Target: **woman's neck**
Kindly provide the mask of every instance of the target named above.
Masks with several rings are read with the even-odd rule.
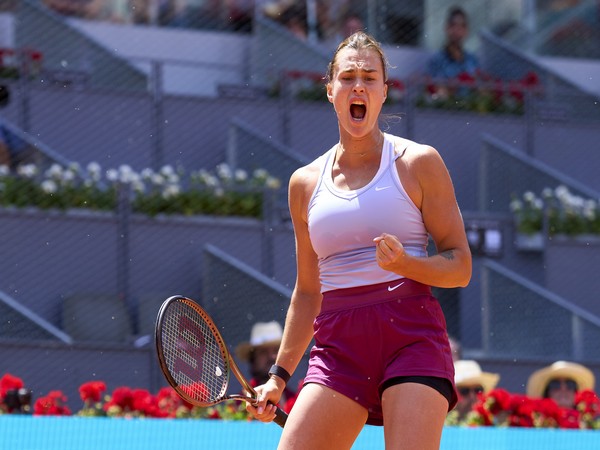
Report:
[[[379,157],[384,139],[383,134],[379,129],[362,138],[355,138],[351,136],[341,134],[339,143],[337,149],[337,159],[344,158],[356,158],[367,159],[373,157]]]

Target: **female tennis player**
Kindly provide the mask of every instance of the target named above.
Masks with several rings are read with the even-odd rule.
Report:
[[[262,422],[274,419],[274,408],[267,400],[277,403],[290,376],[314,337],[305,383],[280,438],[279,449],[349,449],[365,424],[384,425],[386,449],[439,449],[445,415],[455,404],[454,369],[445,320],[438,301],[432,296],[430,285],[446,288],[467,286],[471,276],[471,257],[451,179],[442,158],[434,148],[381,132],[378,121],[387,93],[387,61],[380,44],[364,32],[356,32],[339,45],[327,70],[327,95],[336,112],[339,126],[339,142],[310,164],[297,170],[290,179],[289,204],[295,232],[297,259],[297,278],[286,319],[282,343],[269,380],[257,388],[259,405],[247,409]],[[429,235],[438,249],[433,256],[426,253]]]

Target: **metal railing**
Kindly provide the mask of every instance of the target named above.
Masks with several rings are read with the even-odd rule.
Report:
[[[204,249],[204,267],[202,289],[202,303],[219,327],[226,342],[232,346],[247,340],[250,335],[252,325],[257,321],[266,321],[275,320],[282,324],[284,323],[291,291],[285,288],[260,272],[212,245],[206,245]]]
[[[0,291],[0,324],[0,338],[4,339],[33,341],[34,340],[48,340],[59,341],[66,344],[72,344],[73,340],[70,336],[45,320],[13,298],[4,292]]]
[[[482,335],[483,351],[485,355],[497,357],[506,356],[517,358],[533,357],[574,360],[600,360],[600,348],[597,344],[600,339],[600,319],[552,292],[547,290],[524,277],[491,260],[486,260],[482,266]]]
[[[513,195],[520,195],[526,191],[540,192],[545,188],[554,188],[559,185],[563,185],[576,195],[591,198],[600,198],[600,193],[586,186],[575,179],[516,149],[488,134],[483,134],[482,139],[482,149],[479,174],[479,212],[508,212],[510,203]]]
[[[43,49],[44,65],[49,79],[62,83],[75,80],[84,80],[82,84],[97,87],[109,88],[115,90],[120,90],[124,89],[142,91],[147,89],[147,76],[126,59],[103,47],[87,36],[67,21],[61,16],[45,7],[37,0],[22,0],[17,7],[16,16],[18,23],[16,30],[16,44],[20,47],[31,47]]]

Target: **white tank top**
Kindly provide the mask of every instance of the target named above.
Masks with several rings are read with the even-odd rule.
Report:
[[[388,135],[384,133],[384,142],[382,150],[380,166],[375,176],[367,185],[356,190],[345,191],[335,188],[331,174],[337,145],[316,160],[322,165],[322,171],[308,206],[308,226],[312,245],[318,257],[321,285],[321,292],[338,289],[381,283],[401,278],[398,274],[381,269],[376,262],[376,246],[372,239],[384,232],[395,235],[399,238],[408,253],[414,256],[425,257],[428,235],[424,225],[421,212],[412,201],[402,186],[394,161],[399,157],[394,148],[394,144]]]

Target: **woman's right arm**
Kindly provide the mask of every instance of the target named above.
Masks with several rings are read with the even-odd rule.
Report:
[[[297,273],[296,282],[292,295],[286,318],[282,342],[277,357],[276,364],[282,367],[291,374],[295,371],[313,337],[313,322],[320,310],[322,296],[320,292],[320,282],[317,256],[312,246],[308,230],[307,215],[308,203],[315,187],[319,172],[317,167],[310,165],[297,170],[290,179],[289,190],[289,207],[294,228],[296,247]],[[271,421],[274,417],[274,408],[267,406],[268,399],[274,403],[278,402],[285,386],[283,380],[276,376],[272,376],[266,384],[256,389],[259,394],[259,403],[255,409],[250,406],[248,410],[258,419],[262,421]]]

